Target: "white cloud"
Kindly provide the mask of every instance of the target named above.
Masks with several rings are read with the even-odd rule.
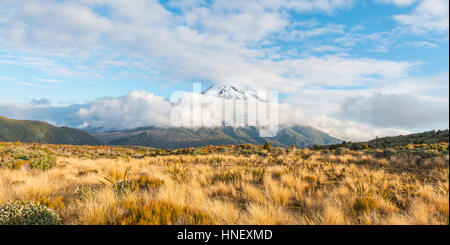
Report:
[[[406,45],[411,46],[418,48],[436,48],[440,47],[438,45],[428,41],[416,41],[412,42],[407,42],[402,45]]]
[[[100,98],[82,106],[76,114],[77,118],[84,123],[80,126],[98,128],[106,130],[121,129],[129,129],[146,126],[169,126],[169,117],[172,106],[167,100],[162,97],[151,94],[144,91],[133,91],[126,95],[115,98]]]
[[[52,79],[36,79],[39,81],[46,83],[61,83],[61,82],[60,80]]]
[[[352,7],[357,0],[320,0],[316,1],[306,0],[297,0],[299,1],[291,0],[286,1],[280,1],[281,6],[294,9],[298,11],[323,11],[327,13],[331,13],[338,9],[344,9]],[[278,2],[277,0],[273,2]]]
[[[379,60],[366,58],[354,59],[332,55],[334,56],[310,57],[303,59],[292,60],[280,63],[287,65],[291,69],[285,71],[298,77],[299,80],[304,82],[303,85],[339,86],[348,86],[361,85],[370,82],[383,82],[407,76],[409,70],[417,64],[406,62],[395,62],[387,60]]]
[[[34,87],[35,85],[32,83],[19,81],[15,81],[17,82],[13,82],[16,84],[30,87]]]
[[[376,0],[377,2],[388,3],[395,4],[395,5],[403,7],[408,6],[420,0]]]
[[[0,103],[0,114],[17,119],[30,119],[41,120],[57,124],[88,129],[105,130],[118,130],[149,126],[169,127],[173,126],[170,117],[172,110],[176,107],[185,113],[190,113],[192,100],[190,93],[186,93],[178,104],[172,104],[163,98],[144,91],[133,91],[124,96],[116,97],[99,98],[85,104],[57,107],[50,106],[47,100],[36,100],[31,104],[10,104]],[[308,106],[302,107],[280,102],[278,118],[280,127],[292,125],[308,125],[322,130],[336,137],[351,141],[372,139],[376,136],[385,136],[411,133],[411,131],[391,126],[420,126],[431,121],[426,120],[431,116],[436,117],[440,120],[445,116],[445,109],[443,115],[438,115],[440,111],[426,102],[415,103],[410,103],[409,97],[395,95],[393,100],[388,97],[372,100],[378,96],[370,97],[347,98],[340,116],[349,118],[338,118],[327,116],[322,113],[314,114]],[[203,120],[203,126],[222,126],[222,116],[211,117],[210,113],[217,113],[218,108],[222,108],[224,98],[209,97],[204,99],[201,108]],[[224,118],[225,121],[230,120],[227,125],[233,125],[233,118]],[[410,108],[415,108],[419,111],[412,114]],[[250,114],[252,112],[245,112],[245,117]],[[447,123],[448,121],[448,107],[447,109]],[[412,98],[414,102],[418,99]],[[351,108],[344,107],[350,105]]]
[[[334,34],[339,34],[344,33],[344,25],[328,24],[323,26],[305,30],[291,30],[287,31],[281,35],[281,39],[282,38],[289,41],[302,41],[309,38],[327,35]]]
[[[395,43],[399,36],[400,29],[396,28],[389,30],[391,31],[377,32],[368,33],[362,31],[365,31],[358,26],[351,29],[343,35],[335,38],[333,41],[334,42],[345,47],[350,47],[355,46],[358,44],[369,44],[369,46],[387,46],[393,43]]]
[[[412,32],[420,34],[428,31],[441,33],[449,30],[449,0],[423,0],[411,14],[394,15],[394,19],[401,24],[409,27]]]
[[[424,128],[424,127],[448,125],[449,121],[449,110],[448,103],[438,104],[422,100],[414,96],[402,94],[383,94],[379,93],[369,97],[361,96],[347,98],[341,105],[340,117],[343,118],[368,123],[375,126],[382,127]]]
[[[329,133],[331,135],[339,138],[344,140],[359,141],[364,141],[373,139],[377,137],[403,135],[412,133],[411,131],[402,129],[381,127],[377,127],[367,123],[356,122],[328,117],[323,115],[313,119],[314,120],[310,124],[317,128]]]
[[[335,52],[342,51],[345,49],[336,46],[328,45],[321,45],[319,46],[315,46],[311,47],[311,51],[312,50],[316,52]]]
[[[68,57],[79,57],[75,59],[58,59],[51,57],[35,57],[16,60],[16,64],[31,66],[45,71],[49,74],[62,77],[102,77],[102,71],[111,66],[121,67],[132,66],[146,70],[150,67],[160,72],[159,77],[170,82],[194,78],[208,80],[217,83],[244,83],[256,89],[278,88],[285,91],[307,85],[313,85],[323,82],[327,85],[348,85],[361,84],[372,80],[379,81],[405,76],[414,63],[360,58],[347,58],[339,55],[318,57],[287,57],[276,47],[271,48],[261,47],[263,41],[270,40],[270,36],[275,33],[282,33],[289,23],[289,15],[284,11],[308,12],[312,11],[330,13],[335,10],[352,6],[353,1],[342,0],[298,1],[218,1],[208,4],[194,2],[180,14],[175,14],[168,11],[157,1],[145,1],[139,0],[125,1],[85,0],[70,2],[58,2],[47,0],[43,2],[31,1],[18,6],[7,0],[5,15],[7,16],[6,25],[0,25],[0,44],[17,48],[37,49],[48,52],[61,52]],[[299,40],[306,38],[333,33],[344,33],[344,26],[331,24],[321,26],[313,25],[297,24],[301,29],[292,31],[287,38]],[[96,60],[95,70],[83,63],[83,59],[89,61],[93,56]],[[108,10],[105,16],[99,15],[92,7],[104,7]],[[315,48],[318,52],[335,49],[330,45]],[[17,39],[12,32],[25,34]],[[106,51],[108,55],[96,56]],[[120,62],[114,57],[121,57]],[[66,61],[73,66],[65,65]]]

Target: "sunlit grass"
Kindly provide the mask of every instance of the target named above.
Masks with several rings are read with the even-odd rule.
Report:
[[[145,224],[300,224],[310,225],[329,224],[335,225],[348,224],[449,224],[449,161],[448,152],[437,152],[425,155],[406,149],[390,155],[381,154],[375,150],[347,151],[343,153],[316,151],[305,149],[283,149],[273,148],[269,151],[262,149],[262,153],[245,155],[230,151],[225,153],[213,152],[205,155],[177,154],[162,151],[140,159],[129,157],[135,150],[116,148],[120,151],[129,153],[115,157],[103,157],[103,153],[111,156],[116,154],[103,147],[86,149],[74,147],[10,143],[0,148],[1,161],[11,160],[7,150],[13,147],[25,151],[33,151],[33,147],[46,150],[57,159],[54,167],[44,170],[36,168],[11,168],[7,165],[0,166],[0,204],[13,200],[33,201],[45,205],[58,213],[64,224],[114,224],[118,225]],[[66,154],[68,148],[73,150],[73,154]]]

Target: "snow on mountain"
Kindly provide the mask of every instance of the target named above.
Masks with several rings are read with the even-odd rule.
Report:
[[[221,97],[227,99],[248,100],[257,100],[266,102],[267,100],[258,96],[256,92],[248,91],[247,91],[242,88],[237,87],[233,86],[222,85],[217,87],[213,86],[209,88],[202,92],[202,94],[207,95]]]

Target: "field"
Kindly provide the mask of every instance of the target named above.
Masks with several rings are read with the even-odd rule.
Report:
[[[18,143],[0,143],[0,205],[12,200],[31,201],[47,206],[59,216],[62,224],[115,224],[120,225],[143,224],[251,224],[264,225],[295,224],[306,225],[377,224],[440,225],[449,224],[449,155],[447,142],[431,144],[411,144],[389,148],[352,150],[342,147],[334,149],[305,149],[268,147],[248,145],[230,146],[213,146],[172,150],[163,150],[141,147],[84,146],[32,144]]]

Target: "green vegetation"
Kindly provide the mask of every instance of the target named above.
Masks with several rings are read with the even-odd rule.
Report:
[[[13,148],[5,152],[0,152],[0,166],[3,165],[13,169],[18,169],[22,167],[29,168],[35,168],[43,170],[49,169],[55,166],[56,162],[56,158],[47,153],[43,151],[37,151],[33,152],[27,151],[23,149],[17,148]]]
[[[435,149],[446,150],[444,149],[440,149],[441,145],[438,143],[445,142],[449,143],[449,129],[445,130],[435,130],[426,132],[407,135],[396,136],[379,138],[374,139],[367,142],[348,142],[344,141],[338,144],[324,145],[315,145],[311,148],[316,149],[321,149],[334,150],[340,148],[346,148],[352,150],[358,150],[381,149],[403,149],[420,147],[421,148],[429,148],[438,147]]]
[[[52,210],[43,205],[38,204],[33,202],[11,201],[4,204],[0,205],[0,225],[57,225],[61,223],[59,216]]]

